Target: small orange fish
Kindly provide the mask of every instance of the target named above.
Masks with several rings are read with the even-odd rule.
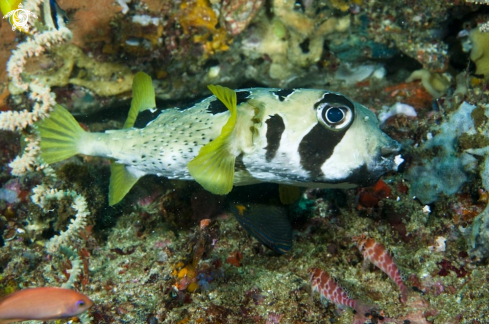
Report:
[[[49,287],[34,288],[21,290],[13,293],[0,300],[0,324],[4,324],[18,321],[35,320],[39,320],[43,321],[74,317],[80,315],[91,307],[93,303],[87,296],[69,289]]]

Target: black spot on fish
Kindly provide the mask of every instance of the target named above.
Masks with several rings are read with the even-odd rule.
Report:
[[[276,96],[278,97],[279,101],[283,101],[290,95],[296,91],[293,89],[280,89],[282,90],[273,91],[272,93]]]
[[[267,141],[267,146],[265,147],[266,153],[266,158],[267,162],[271,161],[275,156],[278,149],[279,149],[281,137],[285,129],[285,125],[283,121],[282,117],[277,114],[275,114],[266,121],[267,127],[266,137]]]
[[[220,100],[216,99],[211,102],[207,108],[207,112],[208,112],[214,115],[228,111],[227,107],[220,101]],[[237,100],[237,104],[238,106],[242,103],[248,101],[250,95],[250,91],[236,91]]]
[[[332,93],[325,93],[321,99],[313,105],[316,110],[321,104],[328,103],[333,105],[336,104],[344,105],[348,107],[353,111],[355,110],[354,105],[349,99],[344,96]],[[355,115],[356,114],[353,114],[353,119]]]
[[[208,105],[207,112],[208,112],[214,115],[220,113],[222,113],[228,111],[227,107],[218,99],[216,98],[214,101],[210,102],[209,107]]]
[[[147,109],[140,112],[138,114],[135,121],[134,126],[136,128],[143,128],[147,126],[147,124],[154,120],[159,116],[163,109],[159,108],[155,108],[157,109]]]
[[[247,102],[251,93],[249,92],[251,91],[238,91],[236,92],[237,98],[237,105],[239,106],[241,103],[246,102]]]
[[[312,177],[318,177],[323,175],[321,167],[324,163],[333,153],[335,147],[341,140],[349,127],[347,127],[338,131],[333,131],[324,127],[318,123],[312,129],[302,140],[299,146],[300,161],[303,168],[308,171]]]

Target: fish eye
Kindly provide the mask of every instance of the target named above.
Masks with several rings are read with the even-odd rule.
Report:
[[[353,114],[351,108],[345,105],[334,103],[326,103],[317,108],[317,115],[319,122],[325,126],[334,130],[339,130],[349,126],[352,120]]]
[[[340,122],[344,119],[345,115],[345,114],[340,108],[336,107],[330,107],[332,108],[328,108],[325,114],[325,117],[328,122],[332,124],[335,124]]]
[[[81,307],[85,306],[85,302],[83,300],[79,300],[80,301],[77,301],[76,305],[78,306],[76,307]]]

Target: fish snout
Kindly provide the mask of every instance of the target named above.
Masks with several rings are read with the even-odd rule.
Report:
[[[381,145],[379,151],[380,162],[378,166],[380,166],[384,171],[388,171],[392,170],[397,171],[399,165],[404,161],[399,153],[400,153],[402,147],[400,143],[386,136],[389,139]]]
[[[380,150],[380,152],[381,156],[387,158],[392,157],[396,155],[400,152],[401,148],[401,146],[397,141],[393,140],[391,140],[391,142],[386,145],[381,147]]]

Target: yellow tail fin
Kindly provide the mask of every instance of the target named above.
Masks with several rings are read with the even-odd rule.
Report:
[[[41,156],[44,161],[49,164],[61,161],[79,153],[79,143],[85,132],[74,118],[65,108],[60,105],[56,105],[55,109],[51,112],[50,116],[37,124],[37,128],[41,137]]]

